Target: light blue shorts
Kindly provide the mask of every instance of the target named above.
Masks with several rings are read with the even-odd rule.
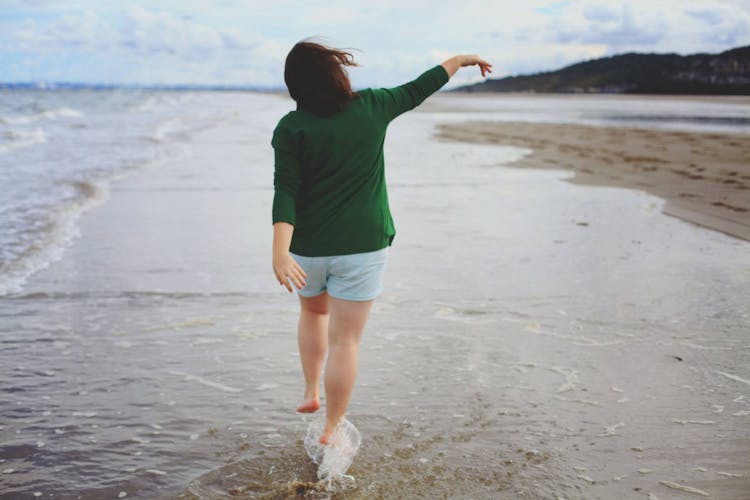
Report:
[[[299,295],[306,297],[312,297],[327,291],[330,296],[339,299],[354,301],[365,301],[374,299],[381,293],[383,286],[383,277],[388,251],[388,246],[377,251],[333,256],[318,256],[314,257],[302,256],[292,253],[291,255],[307,274],[306,284],[303,288],[298,290]]]

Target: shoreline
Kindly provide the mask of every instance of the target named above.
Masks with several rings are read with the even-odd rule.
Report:
[[[512,164],[519,167],[564,169],[576,173],[569,181],[577,184],[595,186],[605,185],[645,191],[665,200],[664,213],[750,242],[750,143],[741,136],[727,134],[658,130],[642,128],[597,126],[544,123],[469,121],[460,123],[442,123],[437,126],[434,135],[437,140],[513,146],[531,150],[530,154]]]
[[[641,100],[645,99],[662,100],[709,101],[716,102],[729,101],[750,102],[750,95],[697,94],[643,94],[595,92],[573,93],[538,92],[523,92],[519,91],[507,92],[479,91],[467,92],[454,89],[439,90],[439,95],[447,95],[451,98],[464,96],[469,97],[512,97],[571,98],[599,98],[626,99]]]

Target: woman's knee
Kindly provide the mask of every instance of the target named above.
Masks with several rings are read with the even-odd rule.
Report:
[[[302,312],[320,315],[325,315],[329,314],[328,299],[327,293],[325,292],[313,297],[307,297],[299,296],[301,308]]]

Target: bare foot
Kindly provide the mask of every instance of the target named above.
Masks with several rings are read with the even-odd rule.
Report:
[[[333,444],[333,435],[335,430],[340,424],[341,420],[339,420],[334,427],[327,424],[323,433],[319,439],[319,442],[324,445],[328,445]]]
[[[320,407],[320,403],[318,399],[314,397],[305,400],[302,404],[297,407],[297,412],[304,413],[313,413],[317,411]]]
[[[327,445],[331,444],[332,440],[332,431],[324,431],[324,432],[319,439],[320,444]]]

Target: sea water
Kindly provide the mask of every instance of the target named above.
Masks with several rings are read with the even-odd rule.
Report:
[[[0,92],[0,296],[19,291],[29,276],[60,258],[65,250],[79,234],[76,221],[84,211],[105,201],[108,195],[108,185],[113,180],[155,162],[189,155],[188,135],[220,120],[229,110],[201,106],[201,93],[137,90],[80,90],[5,89]]]
[[[325,480],[329,482],[346,480],[353,481],[354,477],[345,474],[356,455],[361,443],[361,435],[357,429],[345,416],[331,434],[330,443],[326,445],[321,444],[319,439],[325,428],[325,418],[320,417],[310,422],[304,441],[305,450],[312,461],[318,465],[317,477],[321,480]]]
[[[147,161],[107,184],[107,200],[73,218],[79,235],[61,248],[60,259],[18,281],[6,273],[9,292],[0,299],[0,490],[5,497],[216,498],[313,495],[352,498],[626,498],[651,494],[664,499],[686,483],[722,498],[742,498],[721,484],[747,485],[750,403],[748,287],[750,282],[749,244],[660,214],[661,200],[640,191],[568,184],[569,172],[508,167],[525,151],[496,146],[436,142],[431,136],[437,122],[464,119],[459,113],[418,110],[392,122],[385,147],[389,197],[397,229],[382,296],[376,301],[362,339],[357,382],[346,417],[362,432],[357,451],[334,455],[305,450],[305,437],[316,436],[325,405],[314,417],[295,413],[304,389],[296,337],[298,302],[275,283],[270,265],[272,170],[271,131],[293,104],[281,95],[202,93],[180,105],[181,94],[139,95],[133,107],[112,105],[117,95],[53,93],[44,110],[74,110],[4,127],[43,131],[46,139],[2,152],[3,172],[17,183],[2,184],[4,214],[26,214],[25,204],[57,195],[54,173],[109,160],[122,138],[122,155]],[[7,226],[42,248],[46,241],[31,219],[17,215]],[[23,239],[2,231],[10,265],[24,264]],[[59,145],[43,154],[33,150],[53,145],[59,126],[81,143],[83,155]],[[723,104],[710,102],[682,107],[687,115],[727,115]],[[151,154],[175,145],[189,150],[176,161],[151,162]],[[327,489],[327,470],[355,478],[342,492]],[[609,99],[610,115],[625,114],[635,103],[630,99]],[[563,97],[545,101],[548,116],[569,105]],[[57,218],[58,196],[34,213]],[[189,127],[208,119],[200,132],[170,133],[182,121]],[[36,117],[33,107],[6,111],[4,117]],[[74,123],[100,116],[96,126],[76,130]],[[435,104],[454,106],[448,96],[435,96]],[[648,100],[639,107],[674,106]],[[40,154],[26,164],[18,154]],[[151,110],[169,95],[164,111]],[[143,126],[117,127],[133,119]],[[38,177],[23,172],[41,167]]]

